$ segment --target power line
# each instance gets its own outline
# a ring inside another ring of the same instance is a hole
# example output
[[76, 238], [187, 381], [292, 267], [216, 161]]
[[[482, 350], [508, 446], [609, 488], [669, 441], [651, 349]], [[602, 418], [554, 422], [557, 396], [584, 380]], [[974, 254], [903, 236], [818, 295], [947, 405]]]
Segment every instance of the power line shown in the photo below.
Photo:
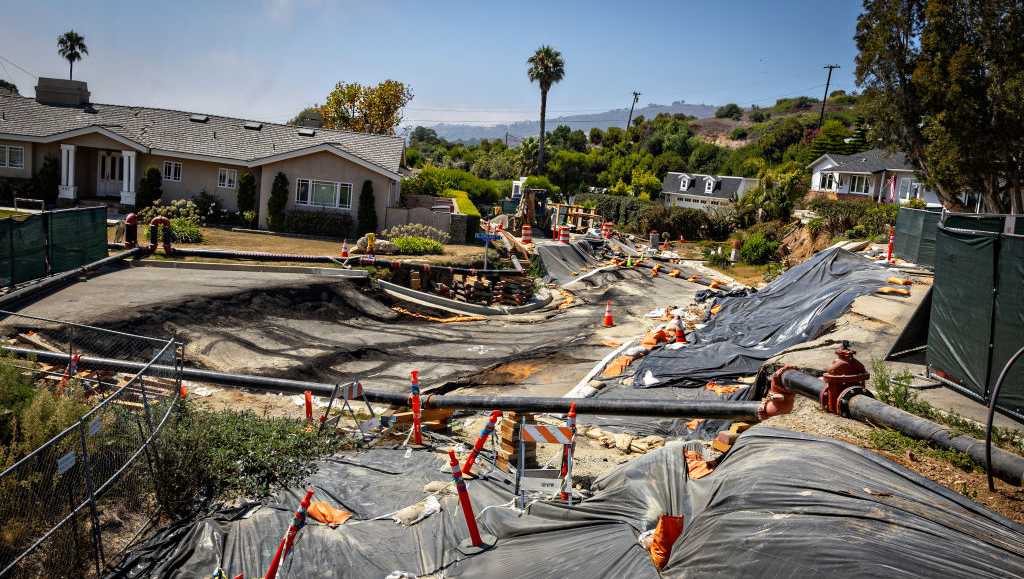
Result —
[[22, 67], [15, 62], [1, 55], [0, 54], [0, 59], [1, 59], [9, 63], [13, 66], [25, 73], [29, 75], [38, 80], [39, 76]]

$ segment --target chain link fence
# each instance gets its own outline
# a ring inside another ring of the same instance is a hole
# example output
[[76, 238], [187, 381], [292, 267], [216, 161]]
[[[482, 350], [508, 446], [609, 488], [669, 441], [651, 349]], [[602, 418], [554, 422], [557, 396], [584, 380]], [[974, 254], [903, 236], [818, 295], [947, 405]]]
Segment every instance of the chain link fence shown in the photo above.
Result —
[[[4, 468], [0, 480], [0, 577], [98, 577], [158, 522], [160, 512], [155, 471], [163, 428], [180, 407], [180, 372], [156, 374], [153, 365], [169, 366], [180, 370], [183, 345], [173, 337], [155, 338], [0, 311], [7, 318], [0, 322], [0, 333], [38, 349], [88, 355], [97, 355], [144, 362], [143, 368], [135, 374], [91, 372], [89, 377], [74, 377], [74, 368], [57, 368], [29, 360], [6, 358], [1, 362], [11, 371], [32, 375], [35, 386], [53, 393], [49, 403], [33, 404], [31, 411], [23, 413], [21, 429], [31, 428], [33, 420], [70, 425], [30, 453], [13, 446], [1, 449]], [[89, 408], [81, 415], [61, 416], [71, 408]], [[58, 403], [70, 399], [82, 402], [78, 405]]]

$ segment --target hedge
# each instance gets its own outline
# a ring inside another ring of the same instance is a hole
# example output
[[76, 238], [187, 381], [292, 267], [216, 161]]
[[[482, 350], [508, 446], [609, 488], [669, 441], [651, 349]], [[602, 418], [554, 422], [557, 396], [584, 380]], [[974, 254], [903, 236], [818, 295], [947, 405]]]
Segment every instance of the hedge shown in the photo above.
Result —
[[460, 213], [464, 214], [470, 217], [481, 217], [481, 214], [475, 205], [471, 200], [468, 193], [460, 190], [449, 189], [442, 192], [440, 196], [454, 199]]
[[283, 232], [327, 237], [342, 238], [351, 238], [354, 232], [354, 222], [350, 214], [324, 211], [287, 210], [285, 214]]
[[636, 198], [628, 196], [593, 193], [584, 193], [575, 196], [575, 203], [579, 205], [595, 204], [595, 212], [606, 219], [622, 225], [626, 225], [631, 222], [641, 209], [647, 206], [653, 206], [652, 202], [643, 202]]

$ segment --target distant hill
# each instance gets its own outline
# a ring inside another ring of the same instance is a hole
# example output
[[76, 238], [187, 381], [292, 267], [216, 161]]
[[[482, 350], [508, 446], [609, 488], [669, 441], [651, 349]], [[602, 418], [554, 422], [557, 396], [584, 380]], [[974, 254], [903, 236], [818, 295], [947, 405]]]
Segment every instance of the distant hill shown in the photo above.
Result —
[[[525, 121], [516, 123], [487, 126], [447, 123], [430, 125], [440, 137], [450, 141], [474, 142], [484, 139], [504, 138], [508, 131], [510, 143], [517, 142], [526, 137], [535, 136], [539, 133], [539, 121]], [[603, 130], [611, 126], [624, 127], [629, 114], [628, 107], [603, 112], [559, 117], [549, 117], [546, 121], [546, 130], [552, 130], [561, 124], [587, 132], [595, 126]], [[699, 118], [712, 117], [717, 106], [701, 104], [687, 104], [680, 100], [669, 105], [649, 104], [634, 111], [634, 117], [642, 115], [646, 118], [652, 118], [661, 113], [682, 114]]]

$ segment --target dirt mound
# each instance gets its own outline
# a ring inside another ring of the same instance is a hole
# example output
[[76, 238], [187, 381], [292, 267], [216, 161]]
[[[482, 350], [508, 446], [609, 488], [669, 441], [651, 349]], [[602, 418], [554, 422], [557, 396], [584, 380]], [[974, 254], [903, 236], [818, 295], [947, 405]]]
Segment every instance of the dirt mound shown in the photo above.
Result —
[[819, 232], [815, 235], [805, 226], [800, 226], [793, 230], [782, 239], [782, 252], [786, 255], [790, 265], [795, 265], [804, 261], [816, 253], [832, 245], [834, 239], [826, 232]]

